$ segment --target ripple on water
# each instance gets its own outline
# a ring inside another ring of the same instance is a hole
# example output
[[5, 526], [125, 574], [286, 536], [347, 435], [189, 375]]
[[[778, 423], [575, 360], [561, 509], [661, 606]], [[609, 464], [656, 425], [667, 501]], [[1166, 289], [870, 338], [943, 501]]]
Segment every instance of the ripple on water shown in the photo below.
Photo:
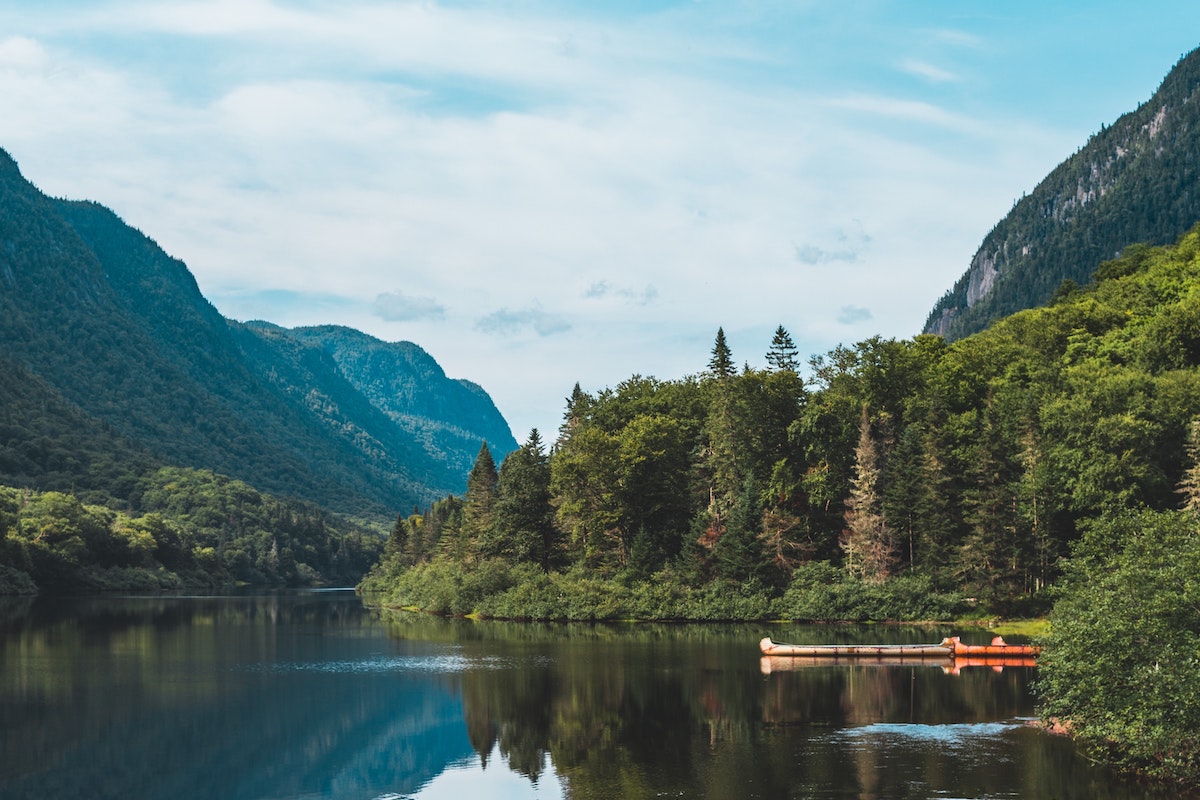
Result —
[[991, 740], [1008, 732], [1025, 727], [1021, 720], [1007, 721], [978, 723], [927, 724], [905, 723], [877, 723], [839, 731], [832, 735], [853, 745], [874, 746], [892, 744], [928, 744], [943, 749], [977, 748], [982, 740]]
[[543, 665], [539, 662], [548, 662], [547, 658], [525, 659], [515, 659], [496, 656], [470, 657], [459, 654], [437, 654], [414, 656], [380, 655], [361, 659], [345, 660], [261, 663], [245, 665], [240, 668], [246, 671], [281, 673], [377, 674], [386, 673], [425, 673], [434, 674], [457, 673], [482, 670], [500, 670]]

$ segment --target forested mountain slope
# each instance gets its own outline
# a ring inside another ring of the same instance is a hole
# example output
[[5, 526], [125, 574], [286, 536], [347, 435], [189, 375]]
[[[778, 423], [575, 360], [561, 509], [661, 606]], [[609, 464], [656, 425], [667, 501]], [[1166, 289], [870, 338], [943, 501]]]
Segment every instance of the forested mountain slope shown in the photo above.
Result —
[[[0, 334], [8, 418], [25, 422], [6, 427], [7, 438], [0, 442], [0, 484], [120, 493], [111, 475], [130, 471], [111, 462], [133, 455], [148, 462], [205, 469], [242, 479], [258, 489], [307, 499], [335, 511], [379, 519], [464, 487], [463, 463], [471, 460], [485, 437], [500, 453], [516, 445], [487, 394], [448, 379], [416, 345], [373, 345], [410, 353], [379, 367], [404, 372], [375, 378], [419, 387], [426, 395], [462, 398], [460, 403], [407, 405], [404, 397], [365, 392], [359, 371], [343, 369], [331, 351], [311, 334], [293, 336], [278, 328], [229, 322], [203, 297], [187, 267], [101, 205], [49, 199], [21, 176], [14, 161], [0, 150]], [[63, 438], [30, 440], [38, 426]], [[72, 422], [59, 424], [49, 418], [68, 413]]]
[[1096, 266], [1135, 243], [1166, 244], [1174, 241], [1200, 219], [1200, 53], [1199, 49], [1185, 56], [1170, 72], [1150, 100], [1093, 136], [1085, 146], [1057, 167], [988, 233], [966, 272], [932, 309], [923, 331], [954, 340], [984, 329], [990, 322], [1020, 310], [1046, 304], [1064, 281], [1086, 284]]
[[517, 445], [507, 423], [482, 387], [467, 380], [447, 378], [440, 365], [425, 351], [411, 342], [385, 342], [356, 330], [339, 325], [291, 329], [285, 333], [296, 341], [318, 348], [328, 354], [354, 389], [421, 445], [426, 457], [462, 480], [469, 471], [483, 439], [493, 452], [501, 455], [517, 449]]

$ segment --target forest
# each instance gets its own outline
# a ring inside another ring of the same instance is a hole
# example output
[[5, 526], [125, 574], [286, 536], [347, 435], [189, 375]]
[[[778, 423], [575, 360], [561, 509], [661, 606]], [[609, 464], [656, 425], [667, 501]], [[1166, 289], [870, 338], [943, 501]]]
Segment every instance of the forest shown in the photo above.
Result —
[[671, 382], [638, 376], [593, 394], [574, 387], [555, 439], [547, 445], [537, 430], [497, 467], [485, 444], [461, 497], [451, 496], [396, 520], [381, 560], [359, 586], [377, 603], [432, 611], [518, 619], [861, 620], [961, 620], [1049, 614], [1038, 684], [1045, 722], [1070, 733], [1091, 756], [1143, 774], [1185, 782], [1200, 780], [1200, 706], [1193, 690], [1200, 678], [1200, 421], [1200, 226], [1171, 246], [1134, 245], [1098, 268], [1087, 287], [1065, 282], [1047, 307], [1021, 311], [953, 344], [928, 334], [902, 341], [874, 338], [812, 358], [803, 373], [789, 332], [780, 326], [766, 352], [766, 368], [737, 367], [722, 330], [718, 330], [705, 371]]
[[271, 586], [352, 585], [379, 556], [382, 538], [374, 528], [338, 517], [310, 504], [266, 496], [243, 482], [202, 470], [162, 467], [134, 481], [130, 507], [118, 510], [110, 497], [108, 504], [86, 502], [73, 493], [0, 487], [0, 594], [18, 594], [114, 591], [217, 591], [239, 586]]
[[[978, 334], [951, 344], [929, 334], [902, 341], [873, 338], [811, 359], [804, 379], [791, 336], [780, 326], [766, 353], [765, 368], [738, 367], [720, 329], [703, 373], [670, 382], [639, 375], [591, 395], [575, 386], [555, 440], [547, 445], [537, 431], [497, 468], [485, 445], [470, 475], [466, 493], [397, 520], [381, 564], [363, 585], [400, 604], [451, 612], [519, 617], [792, 618], [920, 618], [969, 613], [1014, 615], [1045, 612], [1071, 546], [1089, 526], [1131, 509], [1178, 509], [1195, 478], [1187, 442], [1200, 406], [1199, 232], [1193, 230], [1172, 247], [1135, 246], [1100, 267], [1087, 289], [1067, 284], [1048, 307], [1019, 312]], [[605, 603], [570, 601], [600, 592]]]

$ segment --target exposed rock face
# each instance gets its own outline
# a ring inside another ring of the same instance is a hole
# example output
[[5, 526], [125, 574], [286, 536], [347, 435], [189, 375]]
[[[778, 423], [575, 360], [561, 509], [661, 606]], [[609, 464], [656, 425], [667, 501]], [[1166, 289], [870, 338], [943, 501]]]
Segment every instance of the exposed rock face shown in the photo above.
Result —
[[1046, 303], [1066, 279], [1085, 285], [1098, 266], [1134, 243], [1166, 244], [1176, 239], [1200, 220], [1200, 53], [1199, 49], [1184, 57], [1169, 74], [1151, 100], [1093, 136], [1086, 146], [1062, 163], [1000, 221], [985, 238], [966, 272], [932, 309], [923, 331], [954, 339], [977, 332], [999, 317]]
[[995, 252], [989, 253], [981, 251], [976, 254], [969, 272], [970, 279], [967, 291], [967, 301], [968, 307], [975, 305], [978, 301], [990, 292], [999, 274], [999, 270], [997, 265], [999, 253]]

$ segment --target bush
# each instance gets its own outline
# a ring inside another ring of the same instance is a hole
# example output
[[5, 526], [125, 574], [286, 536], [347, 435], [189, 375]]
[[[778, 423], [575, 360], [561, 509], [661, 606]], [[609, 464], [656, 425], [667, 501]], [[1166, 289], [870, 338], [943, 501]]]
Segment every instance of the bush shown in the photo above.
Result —
[[913, 621], [950, 620], [963, 615], [969, 607], [965, 599], [958, 593], [938, 594], [928, 577], [917, 575], [905, 575], [880, 583], [867, 583], [826, 562], [814, 562], [797, 568], [793, 573], [791, 583], [778, 604], [778, 616], [790, 619], [818, 621]]
[[1146, 512], [1096, 524], [1079, 541], [1069, 562], [1051, 618], [1051, 630], [1039, 663], [1043, 718], [1065, 722], [1076, 739], [1093, 756], [1130, 771], [1192, 783], [1200, 780], [1200, 647], [1200, 522], [1191, 512]]
[[37, 585], [28, 573], [15, 568], [0, 564], [0, 595], [33, 595], [38, 593]]
[[467, 569], [447, 561], [435, 561], [408, 568], [389, 581], [377, 575], [359, 587], [366, 593], [389, 586], [382, 594], [385, 604], [453, 615], [475, 614], [504, 619], [585, 621], [646, 620], [754, 620], [768, 618], [772, 612], [772, 600], [766, 588], [753, 581], [742, 584], [715, 582], [695, 588], [667, 569], [644, 580], [621, 581], [596, 577], [583, 567], [548, 574], [531, 564], [511, 565], [499, 560], [488, 560]]

